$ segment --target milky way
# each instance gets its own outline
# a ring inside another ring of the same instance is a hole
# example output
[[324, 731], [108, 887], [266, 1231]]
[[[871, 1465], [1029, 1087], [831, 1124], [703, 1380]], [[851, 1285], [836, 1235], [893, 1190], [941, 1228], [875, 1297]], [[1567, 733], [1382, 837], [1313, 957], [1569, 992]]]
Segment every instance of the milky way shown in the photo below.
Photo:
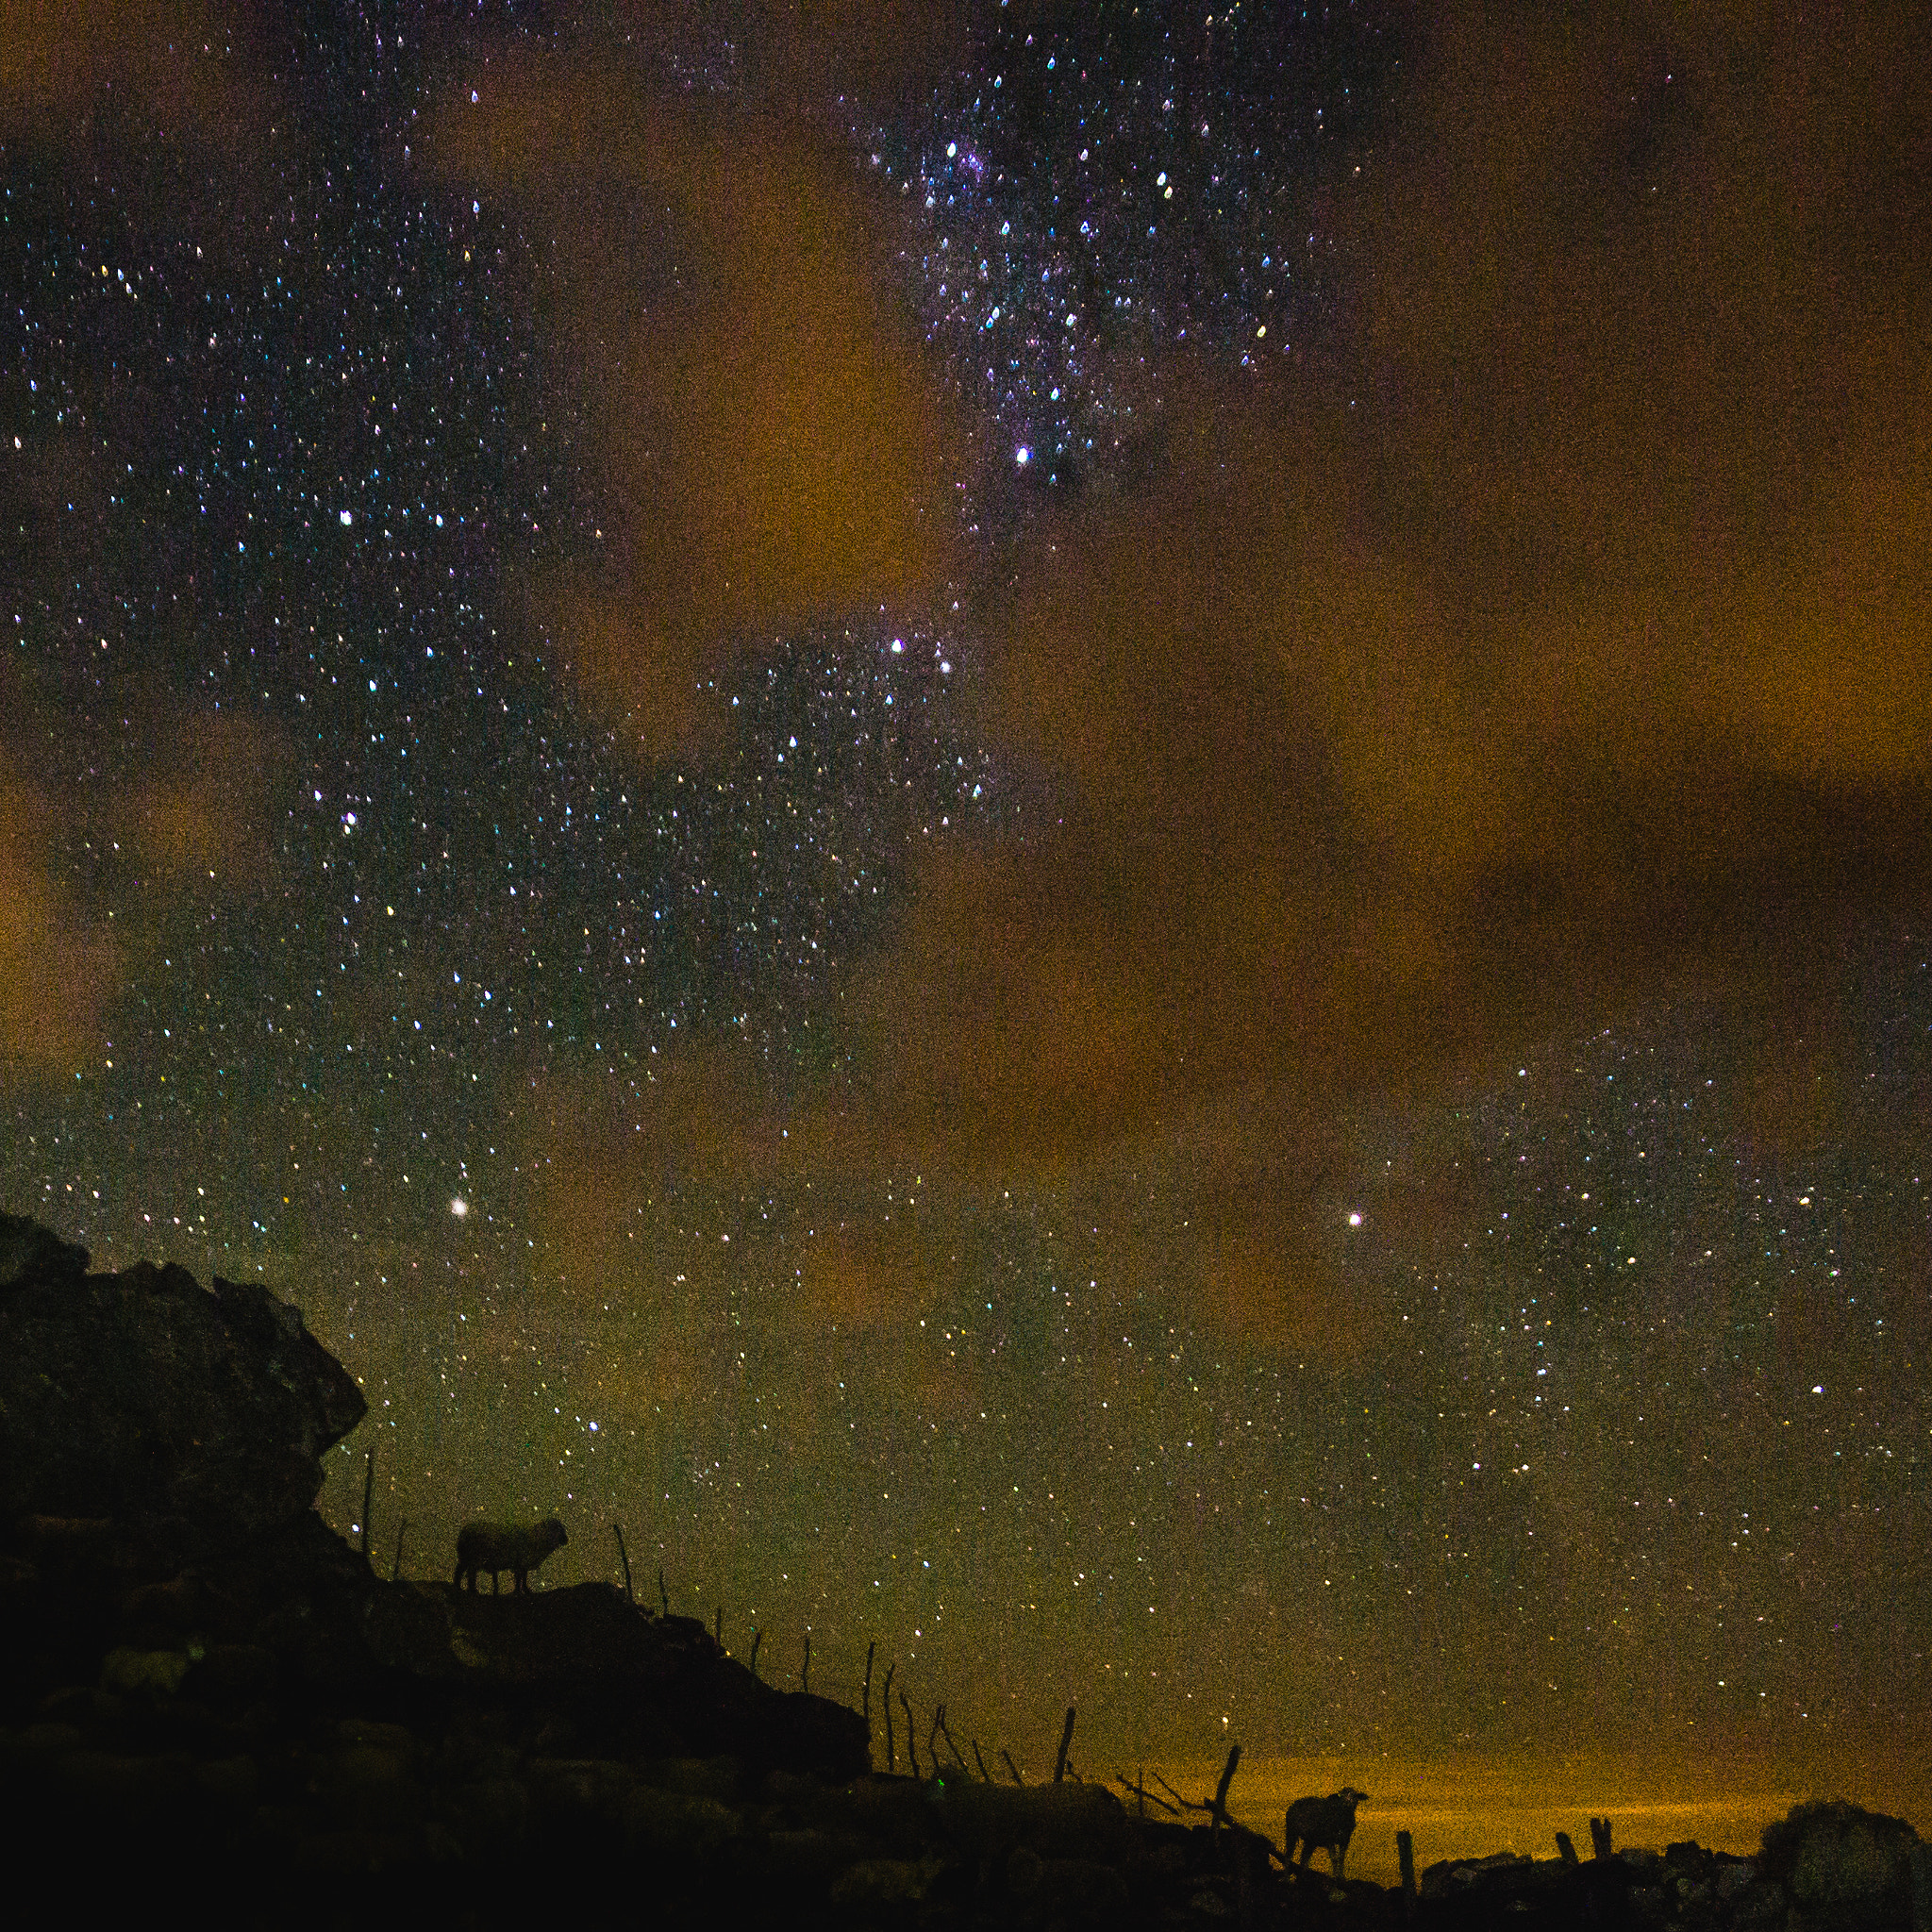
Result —
[[[530, 204], [422, 151], [519, 60], [597, 55], [605, 26], [283, 18], [194, 57], [242, 135], [104, 113], [83, 139], [0, 132], [0, 427], [8, 651], [0, 675], [2, 1197], [119, 1266], [149, 1255], [274, 1282], [363, 1381], [375, 1419], [335, 1459], [324, 1510], [347, 1524], [376, 1442], [379, 1540], [408, 1518], [404, 1570], [438, 1574], [454, 1524], [479, 1508], [561, 1510], [573, 1526], [562, 1579], [615, 1574], [614, 1520], [682, 1607], [788, 1647], [810, 1628], [820, 1688], [856, 1678], [868, 1641], [1024, 1758], [1068, 1700], [1121, 1751], [1271, 1750], [1734, 1753], [1775, 1763], [1882, 1740], [1927, 1704], [1924, 1351], [1932, 976], [1912, 922], [1887, 911], [1845, 935], [1801, 1024], [1657, 970], [1495, 1024], [1417, 1024], [1414, 1077], [1350, 1077], [1318, 1129], [1271, 1075], [1189, 1085], [1191, 1000], [1265, 1006], [1272, 982], [1217, 925], [1196, 985], [1100, 979], [1110, 941], [1158, 923], [1161, 839], [1196, 850], [1158, 775], [1147, 827], [1115, 828], [1144, 747], [1127, 731], [1116, 792], [1013, 729], [1011, 663], [1059, 665], [1028, 598], [1035, 576], [1156, 528], [1234, 409], [1287, 409], [1301, 437], [1416, 435], [1385, 332], [1365, 348], [1379, 184], [1424, 33], [1408, 19], [1147, 9], [993, 9], [913, 89], [797, 101], [808, 160], [860, 207], [948, 430], [934, 584], [724, 628], [678, 670], [671, 745], [634, 729], [635, 662], [603, 674], [548, 587], [624, 581], [641, 519], [614, 488], [556, 234]], [[1017, 1140], [981, 1091], [1006, 968], [1046, 990], [1040, 1039], [1139, 1065], [1160, 1041], [1174, 1101]], [[655, 112], [717, 116], [723, 152], [767, 139], [745, 49], [697, 29], [623, 73]], [[1374, 857], [1338, 939], [1294, 898], [1264, 901], [1312, 949], [1381, 965]], [[1209, 801], [1250, 717], [1205, 673], [1218, 720], [1187, 744]], [[1563, 858], [1512, 851], [1537, 944]], [[1381, 481], [1322, 509], [1357, 537], [1406, 499]], [[1307, 1012], [1255, 1021], [1265, 1056], [1328, 1026], [1318, 984]], [[958, 1108], [904, 1135], [901, 1064]], [[674, 281], [732, 286], [695, 217]], [[1616, 152], [1646, 193], [1666, 105]], [[1248, 880], [1261, 858], [1202, 838], [1204, 877]], [[1374, 714], [1401, 680], [1360, 676], [1344, 709]], [[985, 926], [921, 925], [949, 890]], [[1322, 855], [1387, 844], [1322, 824]], [[1069, 708], [1104, 715], [1070, 656]]]

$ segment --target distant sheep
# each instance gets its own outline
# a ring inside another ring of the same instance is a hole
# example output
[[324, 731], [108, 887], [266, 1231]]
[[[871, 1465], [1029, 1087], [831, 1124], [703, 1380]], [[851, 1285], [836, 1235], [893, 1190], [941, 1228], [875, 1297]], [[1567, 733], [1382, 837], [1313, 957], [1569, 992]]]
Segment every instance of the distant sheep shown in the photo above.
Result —
[[1356, 1807], [1368, 1794], [1346, 1786], [1341, 1791], [1325, 1797], [1307, 1796], [1297, 1799], [1286, 1810], [1283, 1860], [1291, 1863], [1298, 1841], [1301, 1847], [1301, 1866], [1305, 1870], [1313, 1850], [1319, 1846], [1329, 1851], [1332, 1874], [1338, 1882], [1342, 1878], [1346, 1850], [1354, 1830]]
[[500, 1574], [505, 1571], [512, 1572], [516, 1591], [526, 1591], [528, 1573], [568, 1541], [564, 1524], [554, 1517], [534, 1525], [501, 1525], [474, 1521], [463, 1525], [458, 1534], [454, 1585], [476, 1591], [478, 1573], [489, 1572], [492, 1577], [492, 1593], [500, 1593]]

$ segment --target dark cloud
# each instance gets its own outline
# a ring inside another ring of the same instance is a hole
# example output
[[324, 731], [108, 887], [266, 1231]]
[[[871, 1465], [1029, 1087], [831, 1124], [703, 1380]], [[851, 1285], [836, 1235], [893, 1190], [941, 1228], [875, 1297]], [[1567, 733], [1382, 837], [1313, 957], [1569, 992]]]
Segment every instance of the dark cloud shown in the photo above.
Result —
[[[112, 180], [113, 194], [92, 208], [90, 225], [119, 232], [125, 223], [150, 236], [189, 235], [210, 260], [241, 261], [259, 254], [275, 219], [274, 162], [286, 158], [298, 118], [290, 108], [286, 75], [267, 37], [274, 24], [265, 11], [192, 0], [177, 6], [136, 0], [79, 0], [56, 7], [26, 0], [0, 3], [0, 136], [33, 176], [66, 177], [85, 193], [88, 181]], [[125, 411], [130, 437], [145, 441], [158, 425]]]
[[107, 1056], [112, 1020], [128, 993], [155, 971], [158, 939], [181, 914], [260, 893], [274, 877], [268, 832], [269, 801], [285, 767], [286, 744], [274, 729], [159, 695], [139, 675], [116, 687], [121, 714], [105, 725], [60, 716], [10, 679], [0, 679], [0, 702], [8, 713], [0, 730], [0, 763], [8, 768], [0, 814], [0, 1056], [42, 1073], [72, 1073]]
[[8, 0], [0, 7], [0, 134], [62, 145], [87, 134], [95, 116], [125, 128], [130, 122], [172, 131], [231, 138], [251, 117], [256, 95], [242, 78], [249, 40], [245, 18], [222, 5], [149, 5], [146, 0], [79, 0], [54, 8], [29, 0]]
[[[917, 1169], [965, 1198], [990, 1180], [1095, 1193], [1105, 1260], [1252, 1341], [1339, 1360], [1390, 1346], [1382, 1255], [1425, 1253], [1460, 1195], [1431, 1172], [1343, 1240], [1348, 1120], [1437, 1096], [1483, 1058], [1668, 999], [1733, 1007], [1784, 1043], [1829, 1003], [1833, 936], [1920, 911], [1932, 804], [1926, 391], [1919, 364], [1927, 123], [1875, 14], [1807, 38], [1783, 22], [1627, 9], [1588, 24], [1458, 12], [1425, 24], [1388, 142], [1366, 156], [1355, 279], [1310, 359], [1247, 374], [1124, 336], [1120, 386], [1161, 398], [1136, 488], [1038, 508], [979, 562], [955, 547], [936, 478], [951, 439], [934, 374], [879, 291], [897, 211], [866, 200], [770, 84], [765, 116], [691, 107], [616, 69], [559, 58], [488, 62], [430, 142], [442, 171], [510, 194], [557, 241], [554, 320], [593, 421], [613, 522], [597, 555], [528, 588], [600, 717], [646, 753], [702, 748], [717, 732], [695, 690], [723, 636], [871, 601], [930, 608], [950, 570], [971, 575], [982, 722], [1024, 826], [926, 859], [886, 944], [857, 967], [816, 1069], [777, 1081], [748, 1054], [685, 1060], [574, 1165], [604, 1198], [654, 1182], [731, 1190], [771, 1175], [842, 1195]], [[808, 1300], [865, 1319], [923, 1269], [864, 1232], [821, 1251]], [[744, 43], [768, 78], [854, 61], [850, 32], [772, 15]], [[1151, 1162], [1181, 1203], [1185, 1236], [1135, 1231], [1129, 1207]], [[942, 23], [894, 72], [910, 75], [953, 29]]]
[[60, 845], [64, 831], [44, 791], [10, 776], [0, 782], [0, 1056], [12, 1069], [39, 1076], [71, 1076], [78, 1065], [94, 1061], [102, 1048], [105, 1012], [117, 988], [122, 949], [102, 924], [90, 919], [61, 884], [48, 856]]
[[550, 315], [595, 445], [589, 453], [609, 517], [591, 563], [538, 590], [538, 610], [568, 657], [580, 655], [592, 701], [658, 754], [706, 724], [693, 686], [718, 661], [721, 641], [823, 615], [928, 604], [954, 548], [944, 458], [950, 432], [916, 334], [896, 316], [880, 285], [877, 223], [846, 162], [796, 122], [704, 105], [659, 91], [625, 63], [525, 56], [480, 66], [474, 92], [441, 116], [426, 143], [444, 175], [515, 201], [527, 226], [548, 236], [556, 267]]
[[269, 836], [271, 807], [287, 782], [290, 746], [276, 728], [246, 718], [162, 704], [151, 715], [135, 760], [142, 774], [119, 809], [132, 851], [157, 886], [195, 898], [258, 893], [273, 882], [275, 869]]

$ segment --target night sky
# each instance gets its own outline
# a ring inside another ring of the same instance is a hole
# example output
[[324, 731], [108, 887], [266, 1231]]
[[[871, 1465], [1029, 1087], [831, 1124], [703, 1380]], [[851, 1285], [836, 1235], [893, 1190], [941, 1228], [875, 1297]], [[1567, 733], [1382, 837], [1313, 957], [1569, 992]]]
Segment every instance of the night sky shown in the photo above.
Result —
[[614, 1576], [620, 1518], [640, 1580], [789, 1670], [809, 1628], [817, 1689], [854, 1689], [868, 1641], [966, 1731], [1038, 1762], [1077, 1701], [1089, 1761], [1221, 1750], [1770, 1767], [1896, 1777], [1932, 1712], [1932, 129], [1908, 9], [1046, 4], [356, 7], [0, 3], [0, 1197], [120, 1267], [146, 1255], [275, 1284], [362, 1381], [373, 1418], [332, 1460], [324, 1511], [348, 1528], [375, 1441], [377, 1545], [435, 1575], [467, 1515], [561, 1513], [573, 1536], [546, 1580]]

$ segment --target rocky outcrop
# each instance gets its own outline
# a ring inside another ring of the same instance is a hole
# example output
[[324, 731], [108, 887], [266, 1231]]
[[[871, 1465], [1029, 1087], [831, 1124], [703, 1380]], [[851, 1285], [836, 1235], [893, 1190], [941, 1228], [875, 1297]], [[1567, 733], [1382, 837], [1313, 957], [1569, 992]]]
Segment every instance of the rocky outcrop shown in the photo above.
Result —
[[207, 1290], [183, 1267], [143, 1262], [119, 1274], [89, 1274], [87, 1254], [30, 1222], [0, 1215], [0, 1518], [109, 1519], [189, 1556], [230, 1547], [295, 1518], [311, 1506], [323, 1481], [321, 1456], [362, 1419], [364, 1399], [341, 1364], [308, 1333], [299, 1312], [258, 1285], [216, 1281]]
[[[870, 1770], [865, 1722], [841, 1705], [763, 1685], [692, 1620], [647, 1615], [606, 1584], [499, 1597], [383, 1580], [312, 1511], [324, 1455], [365, 1412], [353, 1380], [267, 1289], [218, 1281], [206, 1290], [184, 1269], [142, 1263], [117, 1274], [90, 1274], [88, 1254], [31, 1222], [0, 1216], [0, 1615], [9, 1637], [0, 1694], [0, 1813], [56, 1867], [93, 1870], [92, 1845], [113, 1843], [132, 1891], [170, 1870], [182, 1885], [211, 1862], [242, 1892], [285, 1869], [341, 1877], [381, 1871], [436, 1892], [466, 1873], [493, 1897], [493, 1861], [514, 1853], [541, 1875], [546, 1848], [666, 1860], [678, 1886], [745, 1834], [738, 1806], [769, 1775], [850, 1781]], [[330, 1918], [326, 1893], [278, 1900], [277, 1919]]]

